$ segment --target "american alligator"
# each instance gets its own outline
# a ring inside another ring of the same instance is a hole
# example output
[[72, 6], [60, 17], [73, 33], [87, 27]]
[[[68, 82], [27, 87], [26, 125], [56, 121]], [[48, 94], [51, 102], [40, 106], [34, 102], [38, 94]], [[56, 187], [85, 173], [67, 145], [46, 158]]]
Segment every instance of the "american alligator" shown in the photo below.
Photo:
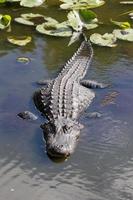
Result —
[[48, 154], [53, 157], [66, 157], [73, 153], [77, 143], [78, 137], [79, 139], [80, 132], [83, 127], [83, 125], [78, 122], [79, 116], [91, 103], [96, 94], [89, 88], [102, 88], [105, 86], [100, 83], [94, 81], [88, 80], [82, 80], [84, 77], [87, 71], [93, 56], [93, 50], [90, 43], [86, 41], [83, 41], [78, 49], [71, 59], [67, 62], [62, 70], [59, 74], [54, 80], [48, 81], [44, 81], [43, 84], [47, 83], [47, 86], [40, 89], [39, 91], [35, 92], [34, 99], [35, 104], [38, 109], [46, 116], [47, 122], [40, 127], [43, 129], [44, 137], [46, 144], [46, 149]]

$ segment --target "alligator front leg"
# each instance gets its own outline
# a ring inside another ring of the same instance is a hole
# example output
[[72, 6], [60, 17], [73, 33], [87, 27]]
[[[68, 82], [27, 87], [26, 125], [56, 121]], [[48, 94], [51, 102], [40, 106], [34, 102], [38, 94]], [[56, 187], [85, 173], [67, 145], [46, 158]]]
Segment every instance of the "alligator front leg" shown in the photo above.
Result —
[[99, 83], [99, 82], [92, 80], [83, 80], [79, 83], [85, 87], [94, 89], [97, 88], [105, 88], [109, 86], [108, 84]]
[[25, 120], [27, 120], [34, 121], [38, 119], [38, 116], [37, 116], [33, 113], [29, 111], [24, 111], [19, 113], [16, 115]]
[[46, 86], [52, 82], [54, 80], [47, 79], [49, 80], [40, 80], [36, 82], [38, 85], [42, 85]]
[[101, 118], [102, 114], [99, 112], [88, 112], [90, 113], [85, 113], [85, 117], [94, 119], [95, 118]]

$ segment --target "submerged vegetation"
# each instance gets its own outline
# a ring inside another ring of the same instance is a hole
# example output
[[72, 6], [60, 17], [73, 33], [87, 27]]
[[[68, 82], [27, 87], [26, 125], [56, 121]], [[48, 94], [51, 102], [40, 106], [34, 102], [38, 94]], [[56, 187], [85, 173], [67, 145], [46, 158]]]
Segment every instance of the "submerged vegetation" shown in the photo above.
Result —
[[[19, 16], [12, 19], [12, 16], [6, 14], [4, 15], [0, 14], [0, 29], [4, 29], [10, 33], [13, 25], [12, 22], [13, 21], [23, 25], [35, 27], [35, 30], [42, 34], [57, 37], [71, 37], [68, 45], [70, 45], [74, 42], [78, 40], [80, 35], [84, 32], [87, 32], [87, 36], [90, 29], [94, 29], [101, 26], [104, 26], [104, 23], [100, 21], [98, 15], [92, 9], [102, 6], [107, 2], [100, 0], [58, 0], [57, 3], [57, 10], [62, 9], [62, 12], [66, 13], [67, 20], [60, 22], [50, 16], [43, 15], [39, 13], [24, 13]], [[89, 34], [91, 42], [95, 44], [100, 46], [115, 47], [117, 46], [117, 39], [124, 40], [132, 42], [133, 40], [133, 29], [132, 27], [133, 11], [128, 11], [123, 14], [129, 16], [129, 21], [117, 21], [113, 19], [118, 16], [112, 16], [112, 19], [108, 19], [109, 25], [113, 24], [119, 28], [112, 30], [112, 33], [105, 33], [102, 35], [98, 33]], [[7, 7], [10, 3], [11, 6], [15, 4], [21, 7], [26, 7], [30, 8], [38, 6], [43, 6], [45, 11], [46, 6], [49, 7], [48, 2], [51, 1], [39, 0], [0, 0], [0, 5]], [[32, 36], [25, 36], [17, 38], [12, 35], [6, 39], [11, 43], [21, 46], [25, 45], [32, 40]], [[125, 4], [129, 5], [133, 4], [133, 1], [120, 1], [119, 3], [124, 5]]]

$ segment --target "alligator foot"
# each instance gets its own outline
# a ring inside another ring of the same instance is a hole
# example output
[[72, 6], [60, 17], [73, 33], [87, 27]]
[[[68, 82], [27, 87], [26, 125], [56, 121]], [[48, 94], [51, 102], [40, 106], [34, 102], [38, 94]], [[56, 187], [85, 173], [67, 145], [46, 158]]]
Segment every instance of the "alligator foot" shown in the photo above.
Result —
[[40, 80], [36, 82], [38, 85], [43, 85], [47, 86], [52, 80]]
[[37, 120], [38, 118], [38, 116], [37, 116], [31, 112], [29, 111], [24, 111], [19, 113], [16, 115], [25, 120]]
[[98, 83], [97, 81], [91, 80], [83, 80], [79, 83], [82, 85], [88, 88], [93, 88], [91, 89], [100, 88], [105, 88], [109, 86], [109, 84]]
[[92, 113], [87, 113], [84, 115], [88, 118], [99, 118], [103, 115], [101, 113], [97, 112], [90, 112]]

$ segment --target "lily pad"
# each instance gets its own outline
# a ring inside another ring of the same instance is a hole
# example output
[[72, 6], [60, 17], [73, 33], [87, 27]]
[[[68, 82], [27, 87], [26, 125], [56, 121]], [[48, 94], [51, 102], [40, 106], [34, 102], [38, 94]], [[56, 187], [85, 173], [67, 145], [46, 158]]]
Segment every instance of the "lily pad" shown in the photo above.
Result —
[[39, 6], [44, 3], [45, 0], [21, 0], [20, 5], [26, 7], [34, 7]]
[[10, 26], [11, 20], [11, 16], [9, 15], [0, 15], [0, 29], [4, 29]]
[[21, 17], [15, 18], [15, 21], [22, 24], [32, 26], [36, 26], [43, 23], [47, 23], [49, 25], [53, 25], [58, 24], [58, 21], [54, 19], [53, 18], [38, 14], [31, 13], [27, 13], [25, 14], [21, 14]]
[[59, 24], [55, 24], [55, 25], [47, 23], [42, 23], [44, 24], [37, 25], [36, 30], [41, 33], [44, 34], [52, 36], [65, 37], [70, 37], [72, 35], [72, 31], [70, 27], [69, 29], [69, 27], [62, 24], [63, 23]]
[[18, 57], [17, 60], [17, 62], [22, 63], [28, 64], [30, 61], [31, 60], [27, 57]]
[[101, 6], [105, 3], [103, 0], [88, 0], [90, 1], [86, 0], [59, 0], [64, 3], [60, 5], [60, 8], [65, 9], [75, 10], [86, 9], [95, 8]]
[[112, 34], [106, 33], [103, 35], [102, 35], [98, 33], [95, 33], [90, 36], [90, 41], [95, 44], [101, 46], [114, 47], [118, 45], [114, 43], [117, 41], [116, 40], [116, 37]]
[[24, 46], [30, 42], [31, 42], [32, 38], [29, 36], [10, 36], [6, 39], [11, 43], [19, 46]]
[[89, 23], [90, 22], [97, 17], [96, 13], [93, 12], [93, 11], [86, 9], [84, 10], [79, 10], [79, 14], [81, 19], [83, 19], [81, 20], [85, 22], [83, 23]]
[[67, 25], [66, 22], [59, 23], [58, 21], [50, 17], [46, 17], [45, 15], [45, 20], [46, 20], [45, 24], [48, 26], [55, 26], [61, 24], [59, 25], [66, 26]]
[[0, 0], [0, 3], [5, 3], [7, 1], [5, 0]]
[[31, 21], [25, 19], [21, 17], [17, 17], [19, 18], [16, 18], [13, 20], [21, 24], [32, 26], [34, 26], [34, 23]]
[[120, 4], [131, 4], [129, 5], [133, 4], [133, 1], [121, 1]]
[[15, 2], [20, 2], [22, 0], [5, 0], [5, 2], [12, 2], [10, 3]]
[[4, 3], [8, 2], [12, 3], [16, 2], [20, 2], [20, 5], [26, 7], [31, 7], [29, 8], [34, 7], [36, 7], [41, 5], [46, 1], [44, 0], [0, 0], [0, 3]]
[[73, 32], [72, 36], [68, 44], [68, 46], [69, 46], [78, 40], [82, 32]]
[[81, 31], [83, 26], [83, 22], [81, 20], [77, 11], [73, 10], [74, 11], [70, 11], [67, 16], [68, 20], [68, 24], [76, 31]]
[[22, 24], [31, 26], [35, 26], [39, 24], [41, 24], [47, 21], [45, 18], [45, 16], [38, 14], [30, 13], [26, 13], [28, 14], [21, 14], [21, 17], [15, 18], [14, 20], [19, 23]]
[[84, 24], [84, 27], [88, 30], [90, 30], [98, 27], [98, 24], [94, 23], [90, 24]]
[[82, 31], [83, 27], [87, 29], [88, 30], [96, 28], [98, 25], [95, 23], [98, 21], [97, 18], [93, 19], [89, 21], [88, 22], [88, 23], [84, 21], [82, 21], [80, 17], [79, 12], [74, 10], [75, 11], [70, 11], [67, 16], [68, 20], [68, 25], [72, 27], [74, 31], [80, 31], [78, 32]]
[[117, 38], [121, 40], [126, 40], [132, 42], [133, 40], [133, 29], [119, 30], [121, 29], [115, 29], [113, 32], [113, 33], [115, 36]]
[[129, 22], [121, 22], [115, 21], [111, 19], [110, 21], [115, 25], [116, 25], [124, 29], [130, 28], [131, 26]]
[[129, 15], [132, 20], [133, 20], [133, 13], [132, 11]]

